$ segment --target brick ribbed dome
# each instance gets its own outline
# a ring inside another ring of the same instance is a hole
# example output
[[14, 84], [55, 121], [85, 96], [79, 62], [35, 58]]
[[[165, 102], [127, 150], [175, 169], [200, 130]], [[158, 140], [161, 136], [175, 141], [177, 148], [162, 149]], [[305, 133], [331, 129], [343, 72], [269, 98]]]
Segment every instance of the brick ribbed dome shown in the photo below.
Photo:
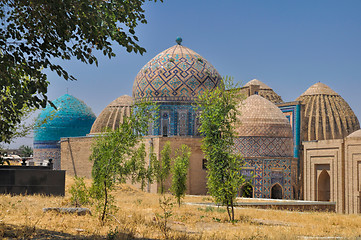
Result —
[[308, 89], [299, 97], [295, 100], [300, 101], [305, 105], [304, 108], [302, 134], [302, 140], [307, 141], [318, 140], [337, 139], [341, 139], [347, 136], [351, 133], [359, 129], [360, 129], [359, 121], [349, 105], [342, 97], [326, 85], [320, 82], [313, 85]]
[[289, 122], [280, 109], [274, 104], [268, 100], [258, 95], [252, 95], [243, 101], [240, 105], [241, 116], [240, 117], [241, 124], [236, 130], [239, 136], [261, 136], [284, 137], [292, 137], [292, 132], [291, 127]]
[[241, 103], [240, 102], [239, 109], [241, 114], [240, 119], [240, 124], [236, 129], [238, 137], [235, 141], [235, 147], [242, 156], [247, 157], [289, 157], [293, 156], [293, 138], [291, 126], [287, 119], [276, 105], [268, 100], [258, 95], [251, 95]]
[[248, 96], [255, 94], [257, 91], [257, 94], [274, 103], [283, 103], [283, 101], [281, 97], [277, 94], [276, 94], [272, 88], [260, 81], [256, 79], [253, 79], [247, 83], [241, 88], [241, 92], [243, 92]]
[[179, 44], [178, 44], [160, 53], [146, 64], [138, 73], [135, 79], [133, 87], [133, 96], [136, 100], [142, 98], [153, 101], [193, 101], [206, 89], [211, 90], [218, 86], [221, 82], [221, 77], [215, 68], [204, 58], [192, 50]]
[[127, 95], [126, 95], [119, 97], [110, 103], [100, 114], [96, 119], [91, 129], [90, 134], [97, 134], [101, 133], [107, 128], [113, 130], [115, 130], [119, 125], [122, 121], [124, 116], [129, 116], [131, 111], [131, 107], [133, 104], [133, 98]]

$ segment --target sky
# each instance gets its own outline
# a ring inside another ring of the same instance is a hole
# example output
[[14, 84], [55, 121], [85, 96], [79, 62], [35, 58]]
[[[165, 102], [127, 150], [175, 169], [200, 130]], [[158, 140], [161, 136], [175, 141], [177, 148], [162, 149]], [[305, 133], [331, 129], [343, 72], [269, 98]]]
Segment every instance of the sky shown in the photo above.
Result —
[[[70, 74], [77, 78], [77, 81], [67, 81], [48, 71], [48, 79], [50, 83], [48, 94], [50, 101], [68, 93], [86, 102], [97, 116], [110, 102], [122, 95], [131, 95], [134, 80], [139, 70], [150, 60], [162, 51], [176, 44], [175, 40], [179, 35], [183, 40], [182, 44], [200, 54], [212, 64], [222, 76], [231, 76], [242, 85], [255, 78], [270, 86], [285, 102], [294, 100], [312, 85], [320, 80], [342, 96], [352, 108], [357, 117], [361, 119], [361, 0], [304, 0], [300, 1], [288, 0], [171, 0], [164, 0], [164, 2], [147, 2], [144, 8], [148, 23], [140, 25], [136, 28], [136, 34], [139, 38], [139, 44], [148, 51], [142, 55], [128, 52], [123, 48], [114, 46], [117, 56], [111, 60], [98, 54], [99, 66], [89, 65], [73, 60], [65, 62], [58, 60]], [[17, 147], [23, 144], [32, 146], [32, 135], [24, 139], [18, 139], [8, 147]]]

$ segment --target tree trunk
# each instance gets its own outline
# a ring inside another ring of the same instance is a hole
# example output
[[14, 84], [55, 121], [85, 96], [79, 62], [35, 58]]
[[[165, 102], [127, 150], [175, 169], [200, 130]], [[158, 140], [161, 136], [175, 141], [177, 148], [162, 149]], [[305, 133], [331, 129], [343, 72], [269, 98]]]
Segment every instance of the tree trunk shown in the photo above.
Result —
[[232, 223], [234, 220], [234, 208], [233, 199], [231, 199], [231, 211], [232, 219]]
[[105, 192], [104, 206], [102, 214], [101, 222], [103, 223], [105, 218], [107, 207], [108, 202], [107, 195], [107, 189], [106, 180], [104, 180], [104, 194]]
[[226, 206], [228, 215], [229, 217], [230, 222], [231, 220], [231, 215], [229, 207], [230, 207], [228, 203], [227, 202], [227, 206]]

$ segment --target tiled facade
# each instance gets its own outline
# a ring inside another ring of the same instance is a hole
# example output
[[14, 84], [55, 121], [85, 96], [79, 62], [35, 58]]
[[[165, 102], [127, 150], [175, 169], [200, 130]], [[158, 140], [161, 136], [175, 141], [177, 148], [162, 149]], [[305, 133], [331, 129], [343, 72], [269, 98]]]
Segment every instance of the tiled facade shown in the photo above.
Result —
[[246, 172], [252, 172], [253, 176], [250, 180], [253, 186], [253, 194], [255, 198], [271, 198], [271, 191], [272, 187], [278, 184], [282, 187], [282, 199], [294, 199], [295, 195], [295, 187], [297, 179], [296, 177], [297, 167], [297, 160], [293, 158], [265, 158], [260, 157], [258, 158], [244, 158], [244, 168], [241, 173], [246, 176], [251, 174]]
[[33, 157], [36, 162], [42, 162], [47, 161], [50, 159], [54, 160], [53, 161], [53, 165], [54, 169], [60, 170], [61, 168], [61, 163], [60, 146], [59, 141], [45, 141], [41, 142], [37, 141], [39, 142], [34, 142], [34, 146]]
[[194, 106], [190, 104], [171, 104], [161, 104], [159, 107], [159, 117], [155, 123], [150, 126], [149, 135], [160, 136], [199, 136], [198, 128], [199, 124], [196, 111]]

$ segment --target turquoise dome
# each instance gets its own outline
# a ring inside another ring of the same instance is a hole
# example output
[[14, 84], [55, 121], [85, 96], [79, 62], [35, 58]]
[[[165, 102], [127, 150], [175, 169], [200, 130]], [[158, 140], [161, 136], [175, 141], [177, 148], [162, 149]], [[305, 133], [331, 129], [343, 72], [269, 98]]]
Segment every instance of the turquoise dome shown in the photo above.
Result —
[[55, 141], [59, 141], [63, 137], [71, 137], [84, 136], [89, 133], [92, 126], [96, 118], [95, 114], [92, 111], [84, 102], [68, 94], [66, 94], [53, 101], [53, 104], [58, 108], [56, 109], [49, 105], [40, 113], [36, 121], [36, 126], [34, 132], [34, 142]]

